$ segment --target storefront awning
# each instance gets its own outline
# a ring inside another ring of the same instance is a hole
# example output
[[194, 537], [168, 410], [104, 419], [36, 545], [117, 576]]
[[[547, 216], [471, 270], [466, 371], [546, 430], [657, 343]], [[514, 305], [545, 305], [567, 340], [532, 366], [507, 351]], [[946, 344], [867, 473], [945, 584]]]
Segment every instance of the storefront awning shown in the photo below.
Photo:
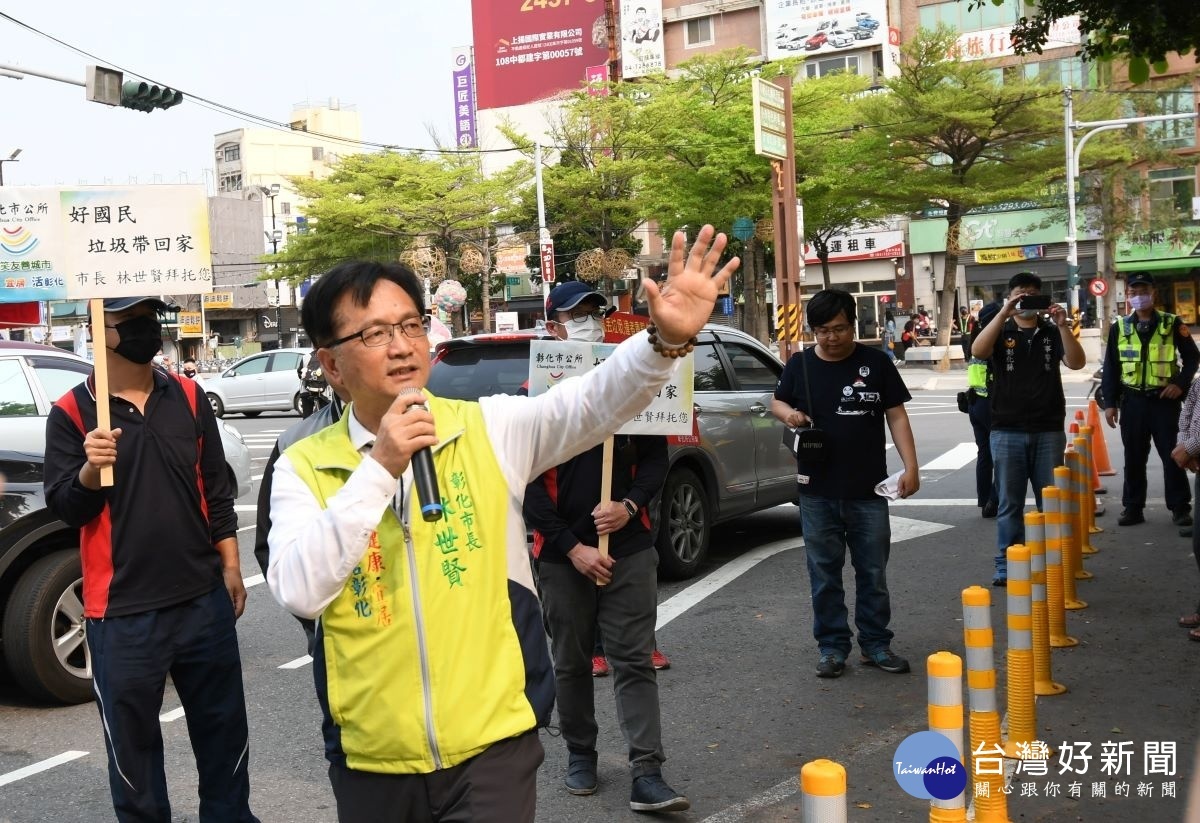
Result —
[[1183, 257], [1179, 258], [1173, 258], [1142, 260], [1116, 261], [1115, 268], [1117, 272], [1140, 271], [1150, 271], [1183, 270], [1195, 268], [1200, 268], [1200, 257]]

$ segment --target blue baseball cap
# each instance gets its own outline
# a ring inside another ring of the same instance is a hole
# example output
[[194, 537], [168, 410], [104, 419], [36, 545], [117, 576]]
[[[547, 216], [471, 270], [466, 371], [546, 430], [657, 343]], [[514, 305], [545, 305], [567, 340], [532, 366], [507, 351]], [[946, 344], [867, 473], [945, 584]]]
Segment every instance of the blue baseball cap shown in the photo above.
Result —
[[160, 313], [179, 310], [179, 306], [169, 303], [158, 297], [148, 296], [130, 296], [104, 299], [104, 311], [109, 312], [120, 311], [148, 301], [156, 311]]
[[584, 300], [590, 297], [596, 297], [601, 307], [607, 304], [606, 298], [586, 283], [579, 281], [568, 281], [553, 288], [548, 297], [546, 305], [547, 317], [551, 318], [554, 313], [560, 311], [569, 311], [573, 309]]

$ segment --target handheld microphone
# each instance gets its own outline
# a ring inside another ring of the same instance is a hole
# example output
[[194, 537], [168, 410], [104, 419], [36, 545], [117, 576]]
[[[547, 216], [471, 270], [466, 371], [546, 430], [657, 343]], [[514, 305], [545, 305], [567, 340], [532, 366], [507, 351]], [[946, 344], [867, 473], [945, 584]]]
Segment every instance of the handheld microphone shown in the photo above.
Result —
[[[430, 449], [426, 446], [413, 454], [411, 461], [413, 473], [413, 484], [416, 490], [419, 505], [423, 519], [430, 522], [440, 520], [444, 513], [439, 491], [434, 463]], [[413, 387], [403, 389], [402, 394], [419, 393], [420, 389]], [[428, 409], [424, 404], [410, 406], [410, 408]]]

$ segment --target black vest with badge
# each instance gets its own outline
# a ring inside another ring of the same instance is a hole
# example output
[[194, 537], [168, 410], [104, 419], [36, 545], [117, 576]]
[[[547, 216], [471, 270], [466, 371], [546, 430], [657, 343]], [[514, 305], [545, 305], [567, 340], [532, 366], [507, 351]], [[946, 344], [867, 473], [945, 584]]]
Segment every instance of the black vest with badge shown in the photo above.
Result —
[[1060, 372], [1063, 350], [1060, 333], [1053, 323], [1042, 321], [1031, 331], [1022, 330], [1012, 318], [1005, 323], [991, 355], [992, 386], [990, 392], [993, 429], [1033, 432], [1063, 431], [1066, 411]]

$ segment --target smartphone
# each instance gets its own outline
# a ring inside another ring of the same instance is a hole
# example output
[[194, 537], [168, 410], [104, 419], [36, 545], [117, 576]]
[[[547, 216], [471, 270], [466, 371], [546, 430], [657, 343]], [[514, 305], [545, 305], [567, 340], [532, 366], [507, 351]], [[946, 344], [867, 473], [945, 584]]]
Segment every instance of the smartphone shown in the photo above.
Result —
[[1050, 295], [1024, 295], [1018, 303], [1016, 309], [1020, 311], [1033, 310], [1044, 311], [1049, 310], [1052, 304]]

